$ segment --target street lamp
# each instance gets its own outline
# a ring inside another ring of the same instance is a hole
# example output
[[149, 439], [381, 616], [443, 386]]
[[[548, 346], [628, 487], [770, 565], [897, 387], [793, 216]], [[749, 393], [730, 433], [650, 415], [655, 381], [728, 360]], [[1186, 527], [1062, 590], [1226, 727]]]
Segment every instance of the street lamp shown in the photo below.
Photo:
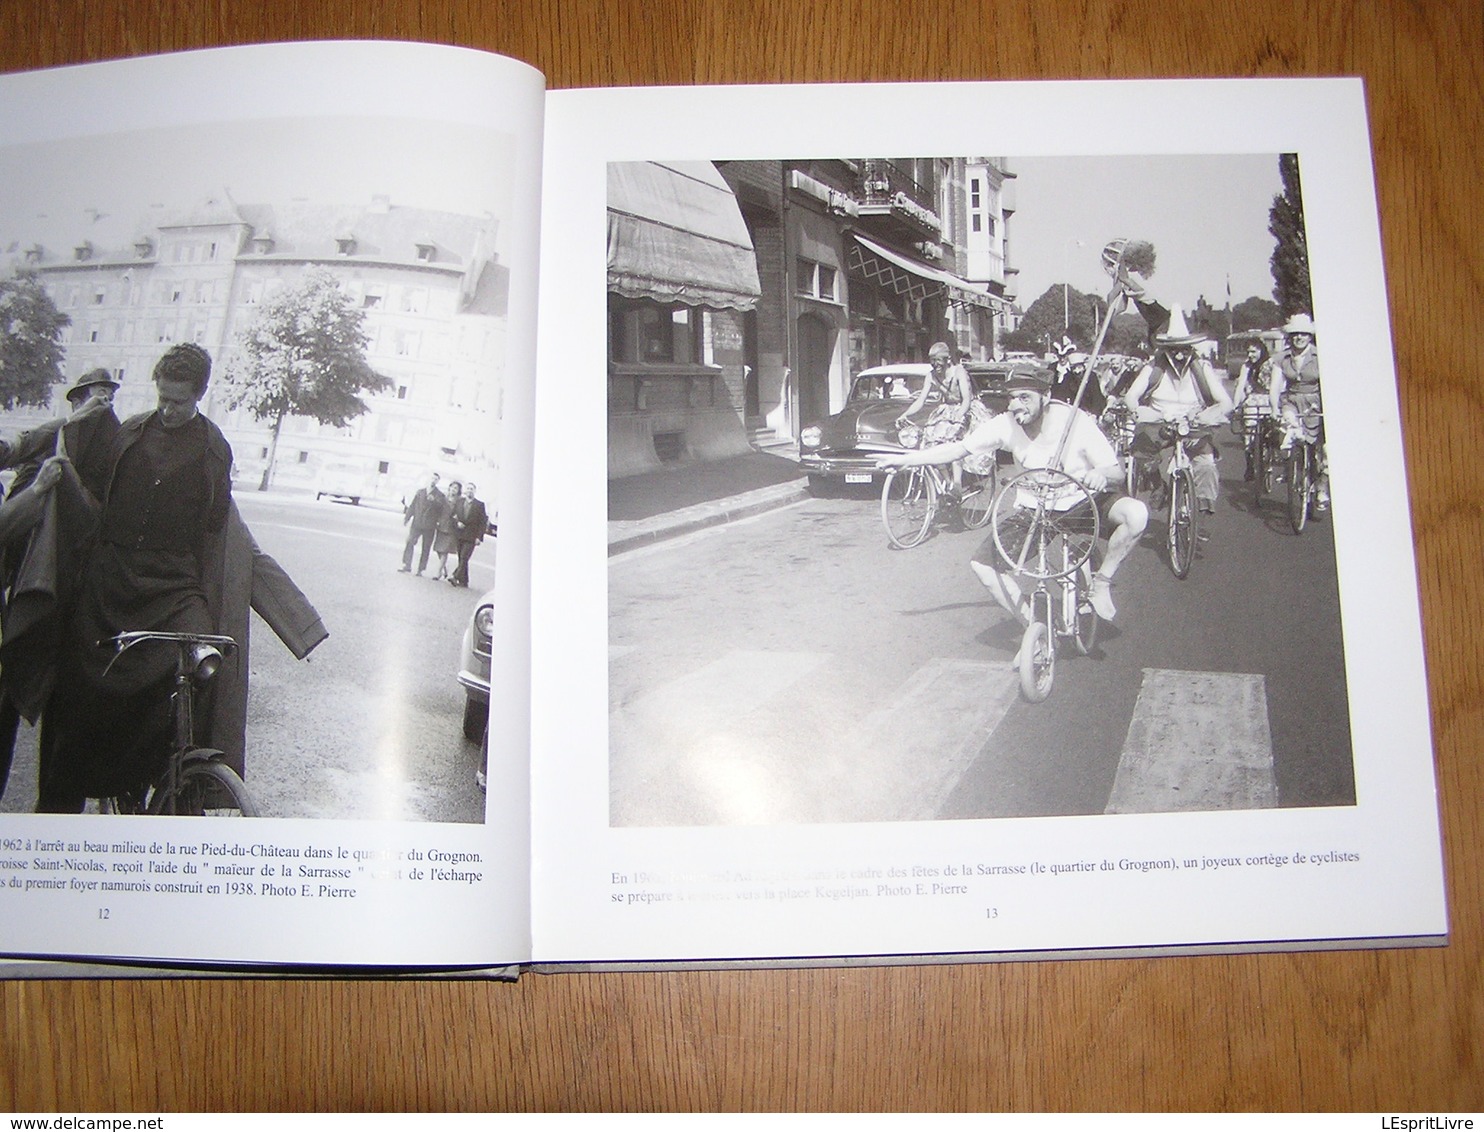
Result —
[[1073, 239], [1065, 242], [1063, 249], [1064, 255], [1063, 259], [1064, 267], [1063, 273], [1064, 281], [1063, 285], [1064, 299], [1064, 336], [1069, 337], [1070, 326], [1069, 319], [1069, 298], [1068, 294], [1069, 284], [1069, 252], [1072, 245], [1081, 248], [1086, 246], [1082, 240]]

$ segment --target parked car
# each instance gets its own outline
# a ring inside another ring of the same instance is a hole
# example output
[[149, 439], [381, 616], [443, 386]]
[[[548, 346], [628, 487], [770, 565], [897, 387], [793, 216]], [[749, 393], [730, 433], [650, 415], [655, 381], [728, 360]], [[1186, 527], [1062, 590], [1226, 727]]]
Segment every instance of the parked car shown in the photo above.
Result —
[[472, 742], [483, 743], [489, 714], [492, 628], [494, 612], [494, 593], [492, 589], [480, 597], [469, 619], [462, 637], [457, 681], [466, 693], [462, 727], [465, 738]]
[[335, 460], [326, 462], [317, 473], [315, 481], [316, 500], [326, 497], [348, 501], [353, 505], [358, 505], [363, 497], [369, 497], [374, 491], [374, 479], [370, 471], [360, 462]]
[[[819, 489], [831, 483], [866, 484], [877, 483], [881, 475], [874, 466], [877, 455], [903, 450], [897, 438], [896, 422], [920, 391], [932, 368], [927, 363], [901, 363], [868, 368], [856, 376], [844, 407], [822, 424], [804, 428], [800, 435], [800, 464], [808, 474], [811, 488]], [[925, 415], [936, 402], [932, 397], [922, 411]]]

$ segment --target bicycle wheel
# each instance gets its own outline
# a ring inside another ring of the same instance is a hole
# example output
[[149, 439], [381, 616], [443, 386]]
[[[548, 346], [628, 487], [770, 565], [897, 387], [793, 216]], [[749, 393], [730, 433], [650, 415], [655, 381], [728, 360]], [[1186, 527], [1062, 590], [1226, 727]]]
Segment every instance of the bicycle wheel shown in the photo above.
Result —
[[938, 493], [935, 479], [929, 469], [921, 467], [896, 469], [888, 475], [883, 486], [881, 506], [883, 520], [891, 545], [900, 549], [909, 549], [921, 543], [928, 531], [936, 514], [938, 502]]
[[1276, 482], [1276, 456], [1274, 439], [1264, 428], [1260, 435], [1260, 447], [1261, 459], [1258, 470], [1259, 497], [1273, 495]]
[[1187, 469], [1181, 468], [1172, 473], [1170, 485], [1170, 497], [1167, 528], [1167, 545], [1170, 567], [1177, 578], [1184, 579], [1188, 574], [1193, 562], [1196, 540], [1196, 519], [1191, 475]]
[[985, 474], [972, 473], [966, 470], [963, 475], [963, 495], [959, 503], [960, 519], [966, 529], [976, 530], [985, 527], [992, 517], [996, 485], [996, 477], [993, 469]]
[[1079, 567], [1091, 557], [1099, 534], [1098, 510], [1090, 491], [1075, 478], [1054, 469], [1028, 469], [1007, 482], [997, 495], [992, 510], [992, 531], [996, 550], [1005, 564], [1019, 576], [1040, 580], [1062, 576]]
[[1054, 679], [1055, 651], [1045, 624], [1039, 621], [1032, 621], [1026, 628], [1022, 638], [1019, 656], [1019, 680], [1022, 694], [1027, 701], [1037, 703], [1044, 701], [1050, 694]]
[[1084, 563], [1075, 576], [1075, 584], [1070, 579], [1065, 583], [1070, 589], [1070, 599], [1074, 606], [1070, 627], [1074, 646], [1079, 655], [1088, 656], [1095, 646], [1100, 618], [1091, 605], [1088, 595], [1091, 583], [1091, 572], [1090, 563]]
[[1288, 482], [1288, 516], [1295, 535], [1302, 533], [1308, 517], [1311, 483], [1308, 445], [1299, 441], [1294, 446], [1288, 458], [1286, 471]]
[[177, 787], [174, 795], [158, 790], [149, 805], [149, 813], [153, 815], [236, 817], [258, 817], [258, 808], [245, 784], [232, 768], [212, 757], [193, 758], [181, 765]]

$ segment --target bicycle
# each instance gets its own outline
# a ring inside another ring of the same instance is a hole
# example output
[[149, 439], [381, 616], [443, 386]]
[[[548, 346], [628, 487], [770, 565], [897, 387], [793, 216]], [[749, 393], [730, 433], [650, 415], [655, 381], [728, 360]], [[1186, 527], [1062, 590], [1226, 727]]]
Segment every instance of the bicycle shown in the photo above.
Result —
[[[918, 545], [926, 538], [941, 507], [946, 503], [955, 509], [963, 526], [971, 530], [981, 529], [990, 521], [996, 486], [996, 466], [993, 456], [967, 458], [961, 471], [962, 490], [956, 492], [946, 469], [951, 465], [929, 465], [897, 468], [888, 473], [883, 484], [881, 500], [881, 514], [890, 544], [899, 549], [909, 549]], [[900, 437], [904, 448], [916, 448], [921, 439], [921, 429], [909, 424], [902, 427]]]
[[1241, 406], [1239, 428], [1245, 444], [1247, 462], [1252, 472], [1254, 500], [1259, 503], [1264, 496], [1271, 496], [1278, 481], [1278, 469], [1281, 462], [1278, 457], [1279, 441], [1276, 418], [1267, 407], [1245, 403]]
[[1323, 473], [1323, 455], [1320, 424], [1306, 419], [1302, 429], [1292, 440], [1285, 461], [1285, 474], [1287, 481], [1287, 512], [1291, 527], [1296, 535], [1302, 534], [1310, 515], [1316, 508], [1319, 491], [1319, 480]]
[[1094, 495], [1081, 481], [1056, 469], [1027, 469], [1007, 482], [994, 503], [992, 535], [998, 555], [1015, 574], [1038, 583], [1029, 596], [1029, 620], [1022, 636], [1017, 665], [1021, 693], [1028, 702], [1039, 703], [1049, 697], [1054, 681], [1056, 656], [1061, 642], [1070, 641], [1078, 655], [1088, 656], [1095, 646], [1099, 619], [1089, 600], [1092, 575], [1091, 561], [1099, 534], [1100, 520]]
[[1148, 459], [1140, 463], [1139, 487], [1158, 482], [1164, 493], [1162, 504], [1167, 507], [1166, 530], [1167, 560], [1174, 575], [1182, 580], [1187, 577], [1193, 564], [1199, 533], [1199, 523], [1195, 501], [1193, 465], [1190, 453], [1191, 447], [1211, 437], [1211, 426], [1195, 424], [1188, 416], [1162, 423], [1159, 430], [1161, 449], [1159, 459], [1164, 460], [1164, 450], [1169, 449], [1170, 453], [1163, 477], [1151, 473]]
[[104, 677], [125, 652], [147, 642], [174, 643], [177, 655], [171, 698], [171, 714], [174, 731], [173, 747], [164, 772], [139, 795], [120, 795], [99, 800], [103, 812], [156, 816], [160, 815], [257, 817], [260, 810], [242, 779], [226, 762], [222, 751], [198, 746], [194, 740], [194, 702], [196, 689], [210, 682], [224, 658], [236, 650], [237, 642], [231, 636], [142, 630], [124, 632], [98, 642], [99, 647], [112, 646], [116, 651], [104, 670]]

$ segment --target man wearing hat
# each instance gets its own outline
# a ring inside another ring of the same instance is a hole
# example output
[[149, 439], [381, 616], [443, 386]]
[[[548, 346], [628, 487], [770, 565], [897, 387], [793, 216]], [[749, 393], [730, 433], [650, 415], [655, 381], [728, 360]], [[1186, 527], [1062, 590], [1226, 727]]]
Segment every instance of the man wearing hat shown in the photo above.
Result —
[[[1087, 487], [1097, 498], [1100, 515], [1109, 534], [1103, 560], [1092, 581], [1088, 599], [1101, 619], [1112, 621], [1116, 612], [1111, 595], [1112, 578], [1147, 526], [1148, 509], [1140, 500], [1114, 492], [1123, 482], [1123, 468], [1110, 442], [1090, 414], [1050, 398], [1051, 375], [1039, 368], [1017, 366], [1004, 383], [1009, 395], [1009, 408], [973, 429], [964, 439], [914, 451], [881, 455], [876, 463], [883, 469], [946, 463], [969, 456], [1008, 451], [1023, 469], [1057, 467]], [[1002, 569], [992, 534], [976, 551], [969, 565], [1002, 607], [1028, 622], [1029, 608], [1018, 581]]]
[[[1273, 384], [1273, 395], [1278, 405], [1284, 431], [1281, 451], [1286, 454], [1300, 436], [1309, 441], [1322, 440], [1322, 408], [1315, 328], [1313, 321], [1307, 314], [1300, 313], [1293, 316], [1284, 327], [1286, 353], [1279, 359]], [[1323, 448], [1321, 443], [1316, 480], [1315, 511], [1321, 513], [1329, 508], [1329, 484]]]
[[54, 454], [65, 456], [72, 462], [84, 484], [97, 500], [101, 500], [106, 478], [108, 451], [120, 423], [112, 409], [113, 392], [120, 386], [106, 369], [98, 368], [83, 374], [65, 395], [72, 409], [67, 417], [54, 419], [24, 433], [11, 443], [0, 441], [0, 468], [16, 467], [18, 471], [12, 485], [12, 493], [20, 491], [31, 483], [43, 461]]
[[[1233, 408], [1231, 398], [1210, 364], [1196, 352], [1195, 345], [1206, 340], [1204, 335], [1189, 332], [1182, 308], [1173, 305], [1166, 329], [1155, 336], [1156, 355], [1134, 380], [1123, 399], [1143, 425], [1155, 426], [1185, 418], [1201, 425], [1216, 425], [1228, 420]], [[1192, 474], [1197, 507], [1202, 513], [1213, 513], [1219, 490], [1219, 476], [1216, 468], [1214, 444], [1208, 439], [1192, 449]], [[1142, 429], [1135, 443], [1135, 451], [1143, 455], [1156, 455], [1163, 446], [1155, 427]]]

